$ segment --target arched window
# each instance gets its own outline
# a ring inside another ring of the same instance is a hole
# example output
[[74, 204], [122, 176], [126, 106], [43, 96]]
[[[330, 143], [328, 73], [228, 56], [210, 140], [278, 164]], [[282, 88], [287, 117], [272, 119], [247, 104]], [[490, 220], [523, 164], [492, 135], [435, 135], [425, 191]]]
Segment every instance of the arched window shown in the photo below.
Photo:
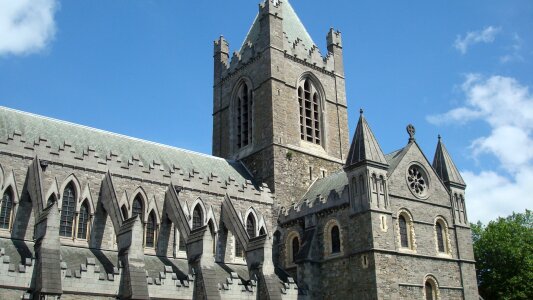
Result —
[[198, 204], [197, 204], [194, 209], [193, 212], [193, 221], [192, 228], [193, 230], [199, 228], [203, 226], [203, 215], [201, 206]]
[[244, 81], [239, 87], [237, 92], [236, 107], [236, 114], [237, 118], [236, 122], [237, 148], [241, 148], [246, 146], [252, 143], [252, 126], [253, 122], [252, 118], [253, 114], [253, 104], [252, 93], [247, 84]]
[[140, 195], [137, 195], [134, 200], [132, 204], [132, 217], [140, 216], [142, 222], [143, 220], [144, 222], [144, 213], [143, 202]]
[[266, 232], [264, 227], [261, 227], [259, 233], [260, 236], [265, 235], [266, 235]]
[[402, 215], [400, 215], [399, 218], [399, 225], [400, 237], [401, 247], [408, 248], [409, 248], [409, 243], [408, 226], [405, 217]]
[[292, 256], [291, 256], [293, 264], [295, 261], [295, 259], [297, 255], [299, 252], [300, 244], [299, 239], [296, 235], [292, 240]]
[[11, 188], [8, 188], [4, 193], [2, 199], [1, 198], [0, 211], [0, 229], [5, 229], [9, 230], [11, 227], [12, 218], [13, 198], [13, 194]]
[[148, 248], [154, 248], [155, 244], [156, 236], [156, 220], [153, 210], [148, 216], [148, 220], [146, 224], [145, 242], [145, 246]]
[[254, 216], [250, 213], [248, 216], [247, 220], [246, 225], [247, 232], [249, 237], [252, 238], [256, 237], [255, 220]]
[[178, 245], [178, 251], [184, 251], [182, 252], [186, 251], [186, 242], [184, 238], [183, 238], [179, 232], [178, 231], [178, 236], [179, 240]]
[[319, 94], [316, 87], [313, 84], [309, 78], [305, 78], [298, 88], [298, 96], [300, 112], [300, 125], [301, 139], [313, 143], [320, 145], [322, 140], [321, 129], [321, 106]]
[[438, 286], [437, 281], [432, 276], [428, 276], [424, 284], [424, 295], [425, 295], [424, 299], [429, 300], [435, 300], [439, 299]]
[[60, 221], [60, 236], [67, 237], [73, 237], [73, 231], [76, 197], [75, 190], [72, 183], [69, 183], [65, 188], [63, 192], [62, 201], [62, 207]]
[[331, 229], [331, 252], [334, 253], [339, 253], [341, 250], [340, 234], [339, 227], [335, 225]]
[[90, 214], [89, 213], [88, 200], [85, 200], [82, 205], [81, 204], [80, 211], [78, 217], [78, 225], [77, 238], [80, 239], [87, 239], [89, 226], [88, 227], [89, 218]]
[[445, 246], [444, 235], [445, 237], [444, 229], [441, 223], [437, 221], [436, 226], [437, 244], [439, 253], [440, 252], [445, 252]]
[[121, 210], [122, 215], [124, 220], [126, 220], [128, 215], [126, 205], [122, 205]]

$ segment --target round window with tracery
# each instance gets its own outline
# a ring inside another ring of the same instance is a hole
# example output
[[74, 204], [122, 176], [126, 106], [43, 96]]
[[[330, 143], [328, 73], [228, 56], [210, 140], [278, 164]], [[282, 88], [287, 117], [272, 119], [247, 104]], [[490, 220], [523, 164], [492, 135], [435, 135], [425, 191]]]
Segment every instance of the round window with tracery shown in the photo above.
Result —
[[420, 167], [416, 165], [413, 165], [409, 167], [407, 174], [407, 182], [410, 189], [414, 195], [420, 198], [427, 197], [428, 193], [428, 187], [429, 183], [425, 171]]

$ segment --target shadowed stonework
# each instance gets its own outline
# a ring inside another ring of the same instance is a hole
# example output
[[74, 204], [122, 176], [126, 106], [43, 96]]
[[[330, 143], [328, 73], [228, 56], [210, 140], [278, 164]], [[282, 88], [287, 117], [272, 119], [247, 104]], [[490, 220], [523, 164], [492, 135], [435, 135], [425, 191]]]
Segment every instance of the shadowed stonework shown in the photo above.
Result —
[[321, 53], [287, 0], [267, 0], [259, 5], [259, 12], [241, 47], [230, 57], [229, 44], [222, 36], [214, 42], [213, 156], [189, 151], [0, 107], [0, 185], [2, 196], [0, 208], [0, 299], [396, 299], [478, 299], [470, 230], [465, 205], [465, 184], [440, 137], [433, 163], [429, 162], [416, 143], [414, 126], [410, 125], [408, 143], [394, 153], [384, 154], [362, 111], [350, 145], [341, 33], [330, 28], [327, 34], [327, 48]]

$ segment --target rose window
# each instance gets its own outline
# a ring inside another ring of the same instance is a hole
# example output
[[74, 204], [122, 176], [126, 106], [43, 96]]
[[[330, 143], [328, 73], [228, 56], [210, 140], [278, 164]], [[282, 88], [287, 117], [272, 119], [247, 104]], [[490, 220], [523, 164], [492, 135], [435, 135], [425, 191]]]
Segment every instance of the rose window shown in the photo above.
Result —
[[409, 187], [414, 194], [419, 197], [424, 197], [427, 195], [428, 185], [427, 177], [424, 171], [420, 167], [413, 165], [408, 169], [407, 180]]

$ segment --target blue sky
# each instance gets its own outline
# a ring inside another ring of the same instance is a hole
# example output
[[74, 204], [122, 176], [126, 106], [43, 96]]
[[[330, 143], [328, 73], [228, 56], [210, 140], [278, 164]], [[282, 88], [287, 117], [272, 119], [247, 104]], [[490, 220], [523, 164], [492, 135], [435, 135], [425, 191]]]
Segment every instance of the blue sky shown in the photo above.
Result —
[[[532, 207], [533, 181], [533, 2], [528, 0], [494, 1], [490, 0], [410, 1], [363, 1], [333, 0], [329, 1], [291, 0], [292, 4], [310, 34], [325, 54], [325, 35], [331, 26], [342, 31], [351, 132], [355, 129], [359, 107], [364, 108], [366, 116], [384, 151], [390, 152], [404, 146], [407, 142], [406, 125], [412, 122], [417, 129], [417, 140], [431, 161], [440, 134], [468, 184], [467, 201], [471, 221], [487, 220]], [[232, 51], [239, 48], [257, 12], [259, 0], [199, 1], [150, 1], [116, 0], [112, 1], [0, 0], [0, 105], [205, 153], [211, 153], [212, 65], [212, 43], [221, 33], [228, 39]]]

